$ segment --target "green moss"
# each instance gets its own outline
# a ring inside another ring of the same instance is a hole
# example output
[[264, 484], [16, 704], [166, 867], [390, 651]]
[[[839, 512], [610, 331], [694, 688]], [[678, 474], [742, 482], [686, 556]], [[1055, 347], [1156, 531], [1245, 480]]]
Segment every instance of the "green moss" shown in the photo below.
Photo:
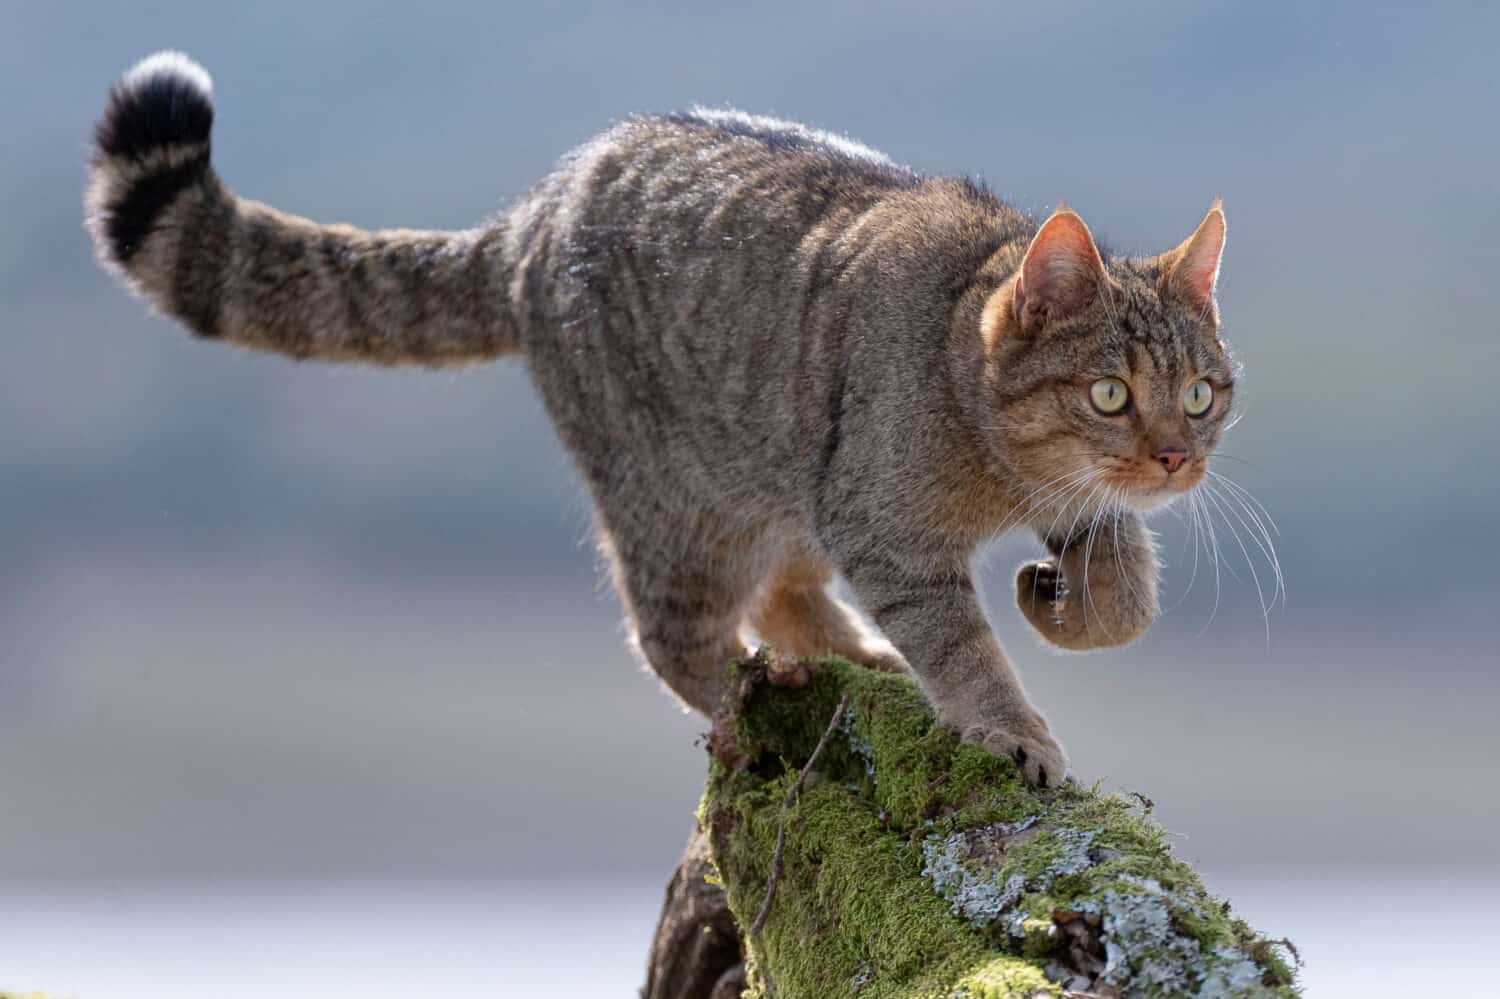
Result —
[[[850, 698], [841, 729], [830, 739], [788, 817], [783, 869], [770, 917], [751, 947], [752, 982], [762, 989], [767, 968], [778, 997], [1011, 996], [1062, 995], [1062, 980], [1114, 986], [1125, 996], [1295, 995], [1291, 971], [1276, 948], [1225, 913], [1189, 867], [1172, 858], [1164, 833], [1133, 801], [1071, 786], [1046, 792], [1026, 787], [1013, 763], [966, 744], [935, 722], [919, 690], [908, 680], [834, 660], [821, 662], [805, 689], [779, 689], [761, 681], [764, 660], [738, 666], [744, 700], [733, 720], [733, 765], [714, 762], [699, 817], [711, 831], [715, 862], [740, 925], [749, 926], [764, 901], [785, 794], [826, 729], [841, 696]], [[1081, 960], [1070, 942], [1096, 956]]]

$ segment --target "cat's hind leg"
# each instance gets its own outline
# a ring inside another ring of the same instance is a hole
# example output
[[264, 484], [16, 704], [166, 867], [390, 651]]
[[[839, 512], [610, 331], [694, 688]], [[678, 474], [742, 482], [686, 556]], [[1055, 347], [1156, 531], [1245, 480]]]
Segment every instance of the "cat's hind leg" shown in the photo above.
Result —
[[599, 545], [612, 564], [616, 585], [626, 611], [631, 643], [648, 666], [686, 706], [711, 717], [718, 708], [725, 688], [729, 661], [750, 654], [740, 630], [753, 589], [753, 578], [735, 558], [723, 559], [721, 550], [709, 558], [704, 550], [666, 552], [646, 546], [631, 545], [624, 539], [604, 534]]
[[752, 628], [776, 651], [795, 656], [820, 656], [834, 654], [882, 671], [903, 672], [908, 668], [896, 649], [864, 624], [855, 610], [830, 592], [833, 570], [829, 563], [810, 554], [799, 553], [774, 569], [757, 594], [750, 620]]

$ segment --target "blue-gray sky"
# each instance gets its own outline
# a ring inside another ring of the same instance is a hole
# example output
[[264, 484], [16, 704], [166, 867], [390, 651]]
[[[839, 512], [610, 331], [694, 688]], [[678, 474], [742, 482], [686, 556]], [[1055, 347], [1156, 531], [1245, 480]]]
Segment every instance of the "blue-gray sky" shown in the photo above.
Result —
[[[1289, 596], [1265, 629], [1249, 573], [1231, 541], [1216, 614], [1212, 574], [1200, 565], [1192, 593], [1135, 648], [1079, 658], [1046, 653], [1004, 601], [1011, 570], [1031, 542], [1009, 541], [988, 560], [992, 616], [1083, 775], [1147, 790], [1191, 856], [1217, 861], [1414, 862], [1435, 849], [1451, 860], [1489, 854], [1496, 737], [1496, 501], [1497, 131], [1496, 8], [1488, 5], [972, 3], [546, 5], [363, 3], [6, 4], [0, 54], [6, 156], [0, 159], [0, 636], [0, 778], [10, 818], [0, 825], [0, 879], [343, 873], [518, 873], [558, 868], [667, 869], [686, 829], [703, 763], [694, 732], [624, 652], [615, 603], [596, 575], [584, 502], [519, 365], [451, 374], [307, 366], [189, 341], [118, 288], [94, 266], [78, 212], [89, 129], [112, 79], [141, 55], [174, 46], [200, 59], [216, 77], [215, 161], [236, 191], [318, 219], [373, 226], [462, 227], [504, 206], [568, 148], [630, 112], [727, 103], [843, 131], [925, 171], [976, 174], [1023, 208], [1042, 213], [1064, 198], [1114, 247], [1152, 253], [1177, 244], [1221, 195], [1230, 223], [1221, 290], [1227, 334], [1244, 366], [1244, 414], [1219, 468], [1253, 490], [1275, 515]], [[1166, 593], [1181, 594], [1192, 564], [1170, 515]]]

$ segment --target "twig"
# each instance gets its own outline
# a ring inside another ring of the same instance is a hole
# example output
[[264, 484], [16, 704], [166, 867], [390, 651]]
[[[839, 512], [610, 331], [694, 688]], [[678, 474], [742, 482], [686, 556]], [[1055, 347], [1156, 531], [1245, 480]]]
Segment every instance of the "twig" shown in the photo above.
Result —
[[845, 693], [838, 703], [828, 725], [798, 776], [789, 789], [783, 801], [777, 836], [773, 854], [771, 871], [763, 903], [749, 930], [751, 936], [758, 936], [770, 913], [783, 865], [783, 855], [787, 823], [789, 812], [808, 775], [811, 771], [830, 737], [838, 725], [848, 703], [849, 695]]

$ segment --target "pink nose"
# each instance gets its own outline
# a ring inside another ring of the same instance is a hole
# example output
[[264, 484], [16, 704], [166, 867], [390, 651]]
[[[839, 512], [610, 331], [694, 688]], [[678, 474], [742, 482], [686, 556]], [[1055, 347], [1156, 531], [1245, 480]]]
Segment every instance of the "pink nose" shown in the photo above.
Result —
[[1188, 453], [1186, 449], [1178, 447], [1163, 447], [1152, 456], [1161, 463], [1168, 473], [1174, 473], [1187, 461]]

